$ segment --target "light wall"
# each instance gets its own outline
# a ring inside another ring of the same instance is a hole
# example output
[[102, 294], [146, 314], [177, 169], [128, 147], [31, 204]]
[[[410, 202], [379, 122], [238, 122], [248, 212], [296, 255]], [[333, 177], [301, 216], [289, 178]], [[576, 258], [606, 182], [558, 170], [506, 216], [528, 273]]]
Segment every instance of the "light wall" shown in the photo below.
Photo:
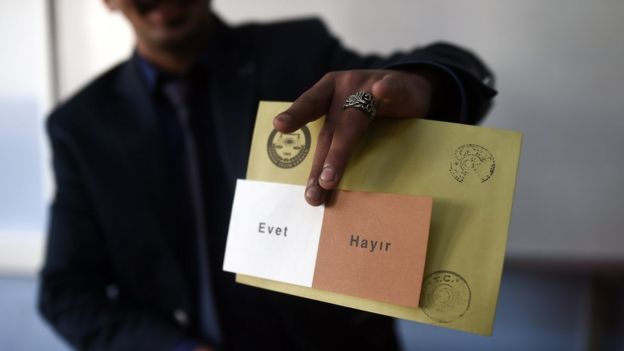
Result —
[[[220, 0], [213, 5], [227, 21], [233, 23], [250, 20], [263, 21], [313, 15], [321, 17], [346, 45], [368, 52], [388, 52], [438, 40], [452, 41], [475, 50], [489, 63], [497, 75], [500, 94], [496, 100], [496, 106], [484, 125], [523, 131], [525, 135], [509, 241], [509, 257], [592, 262], [616, 260], [622, 262], [624, 254], [623, 218], [619, 200], [624, 197], [624, 189], [621, 185], [624, 174], [624, 120], [622, 104], [624, 91], [621, 87], [624, 77], [624, 2], [616, 0], [586, 1], [577, 0], [527, 1], [496, 0], [448, 1], [431, 0], [351, 1], [316, 0], [264, 1]], [[127, 56], [132, 48], [132, 34], [119, 15], [109, 15], [100, 1], [58, 0], [61, 97], [68, 96], [99, 72]]]
[[31, 274], [41, 262], [46, 208], [49, 197], [51, 185], [47, 150], [43, 130], [44, 115], [52, 108], [52, 92], [48, 22], [46, 2], [39, 0], [25, 0], [21, 1], [0, 1], [0, 46], [2, 50], [0, 57], [0, 272], [26, 272]]

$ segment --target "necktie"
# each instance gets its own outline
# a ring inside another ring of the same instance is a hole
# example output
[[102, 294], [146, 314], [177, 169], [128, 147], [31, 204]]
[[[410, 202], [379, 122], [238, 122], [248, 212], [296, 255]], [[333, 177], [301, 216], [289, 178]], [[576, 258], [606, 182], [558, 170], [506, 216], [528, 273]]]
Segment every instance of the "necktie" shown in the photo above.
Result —
[[163, 92], [174, 108], [180, 125], [184, 149], [187, 182], [195, 226], [199, 266], [198, 270], [199, 276], [199, 325], [201, 334], [209, 341], [217, 345], [221, 343], [221, 332], [217, 315], [216, 306], [214, 297], [207, 249], [205, 207], [204, 209], [203, 193], [197, 148], [190, 124], [190, 111], [188, 107], [188, 83], [183, 80], [175, 80], [164, 84]]

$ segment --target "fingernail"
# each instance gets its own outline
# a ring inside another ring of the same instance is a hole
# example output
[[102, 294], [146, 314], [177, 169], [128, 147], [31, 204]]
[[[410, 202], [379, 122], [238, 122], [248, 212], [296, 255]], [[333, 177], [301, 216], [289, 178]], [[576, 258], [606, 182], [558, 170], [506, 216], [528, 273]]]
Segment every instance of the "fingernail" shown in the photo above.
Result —
[[305, 196], [310, 200], [314, 202], [318, 202], [319, 201], [321, 196], [320, 189], [316, 186], [311, 186], [306, 189]]
[[291, 122], [292, 118], [292, 116], [286, 114], [282, 114], [278, 116], [277, 115], [277, 119], [282, 122], [288, 123]]
[[335, 177], [335, 173], [332, 167], [330, 166], [325, 166], [322, 171], [321, 176], [320, 174], [320, 179], [325, 182], [329, 182], [333, 181]]

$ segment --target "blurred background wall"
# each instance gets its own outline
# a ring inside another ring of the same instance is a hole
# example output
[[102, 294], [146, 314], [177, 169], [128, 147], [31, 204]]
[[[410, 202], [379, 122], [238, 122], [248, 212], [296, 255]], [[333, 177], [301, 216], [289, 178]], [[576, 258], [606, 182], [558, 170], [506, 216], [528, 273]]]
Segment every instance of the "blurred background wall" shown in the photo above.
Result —
[[[304, 16], [320, 16], [344, 44], [360, 51], [387, 53], [439, 40], [452, 41], [477, 52], [496, 73], [500, 95], [484, 125], [522, 131], [525, 135], [494, 337], [487, 338], [406, 322], [397, 323], [406, 349], [433, 350], [619, 350], [624, 349], [624, 213], [620, 204], [624, 194], [624, 107], [624, 34], [624, 2], [616, 0], [584, 1], [579, 0], [527, 1], [496, 0], [448, 1], [420, 0], [266, 1], [216, 0], [213, 7], [228, 22], [265, 21]], [[23, 350], [38, 348], [65, 350], [63, 346], [37, 318], [34, 311], [35, 273], [40, 264], [45, 220], [45, 208], [52, 190], [46, 145], [41, 129], [45, 114], [54, 104], [70, 96], [100, 72], [130, 55], [133, 41], [130, 28], [119, 14], [110, 14], [99, 0], [25, 0], [0, 3], [0, 74], [0, 277], [0, 349]]]

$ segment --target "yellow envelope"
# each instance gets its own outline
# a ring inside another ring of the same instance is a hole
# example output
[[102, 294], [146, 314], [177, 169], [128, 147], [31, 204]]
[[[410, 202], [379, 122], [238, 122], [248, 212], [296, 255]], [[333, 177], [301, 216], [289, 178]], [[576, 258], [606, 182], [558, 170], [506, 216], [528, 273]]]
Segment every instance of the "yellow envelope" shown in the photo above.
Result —
[[[375, 119], [352, 156], [339, 187], [346, 190], [382, 192], [433, 197], [433, 207], [430, 233], [419, 309], [412, 308], [237, 274], [237, 282], [266, 289], [390, 316], [485, 335], [491, 335], [501, 278], [521, 144], [521, 134], [517, 132], [419, 119], [400, 120], [388, 119]], [[289, 103], [261, 102], [256, 121], [246, 179], [306, 185], [316, 143], [316, 137], [324, 120], [314, 121], [295, 133], [285, 135], [273, 130], [272, 119], [288, 107]]]

